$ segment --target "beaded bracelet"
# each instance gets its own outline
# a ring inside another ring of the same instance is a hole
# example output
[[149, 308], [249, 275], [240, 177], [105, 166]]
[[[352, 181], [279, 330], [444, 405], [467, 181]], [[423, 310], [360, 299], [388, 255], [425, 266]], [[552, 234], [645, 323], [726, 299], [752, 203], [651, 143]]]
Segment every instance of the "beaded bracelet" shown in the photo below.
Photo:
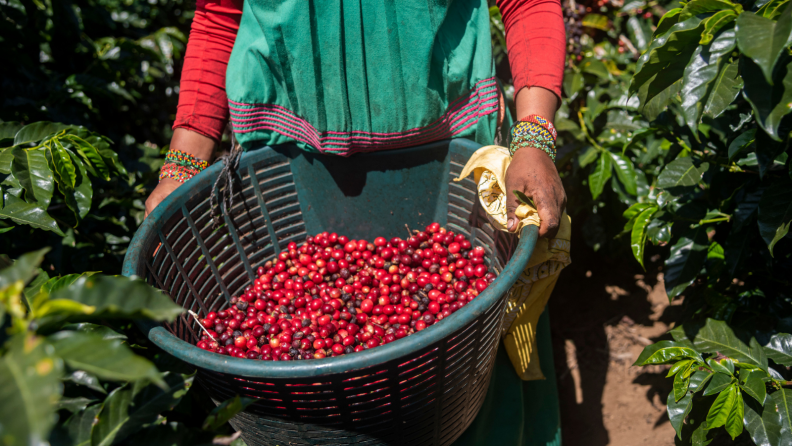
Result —
[[512, 140], [509, 151], [513, 155], [519, 149], [523, 147], [535, 147], [540, 149], [549, 155], [554, 162], [555, 160], [555, 142], [557, 135], [556, 130], [551, 122], [538, 115], [531, 115], [524, 119], [514, 124], [511, 131], [512, 136]]
[[166, 163], [171, 163], [190, 168], [197, 169], [198, 171], [202, 171], [208, 167], [208, 162], [204, 160], [201, 160], [188, 153], [179, 150], [171, 149], [166, 154]]
[[172, 179], [178, 182], [183, 183], [190, 179], [200, 172], [200, 170], [172, 163], [165, 163], [160, 170], [159, 179], [161, 181], [166, 178]]
[[200, 172], [208, 167], [208, 161], [201, 160], [188, 153], [179, 150], [171, 149], [166, 154], [165, 162], [160, 171], [159, 180], [161, 181], [166, 178], [172, 179], [182, 183], [190, 179]]

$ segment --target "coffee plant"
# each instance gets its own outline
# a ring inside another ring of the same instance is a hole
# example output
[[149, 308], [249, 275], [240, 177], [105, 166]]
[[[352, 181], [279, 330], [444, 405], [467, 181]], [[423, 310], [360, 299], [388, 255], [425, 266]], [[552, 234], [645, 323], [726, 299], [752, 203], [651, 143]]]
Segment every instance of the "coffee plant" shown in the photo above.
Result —
[[[182, 422], [194, 401], [193, 391], [194, 369], [172, 358], [163, 358], [155, 353], [145, 357], [146, 349], [124, 334], [123, 327], [128, 319], [147, 319], [157, 321], [171, 321], [184, 310], [159, 291], [138, 280], [88, 273], [51, 277], [38, 267], [47, 249], [22, 255], [15, 263], [4, 257], [0, 258], [0, 324], [4, 329], [0, 335], [0, 379], [2, 383], [0, 413], [0, 441], [5, 446], [49, 444], [56, 445], [128, 445], [213, 444], [218, 428], [252, 401], [247, 399], [234, 398], [215, 408], [201, 424]], [[221, 437], [223, 444], [230, 444], [230, 437]]]
[[668, 376], [674, 378], [674, 390], [668, 398], [668, 413], [680, 444], [706, 445], [723, 429], [734, 439], [742, 433], [759, 445], [780, 445], [792, 442], [792, 422], [789, 417], [792, 356], [792, 319], [790, 227], [792, 220], [792, 172], [789, 159], [792, 101], [792, 3], [783, 1], [732, 3], [728, 1], [695, 0], [666, 11], [656, 4], [629, 3], [608, 12], [605, 34], [598, 42], [593, 31], [581, 36], [582, 58], [570, 64], [564, 82], [565, 100], [556, 122], [562, 136], [559, 166], [567, 188], [571, 213], [583, 216], [585, 242], [596, 249], [616, 250], [627, 245], [643, 267], [646, 245], [653, 244], [664, 259], [663, 277], [670, 300], [684, 295], [684, 318], [672, 332], [673, 339], [648, 346], [635, 364], [673, 364]]
[[[172, 133], [170, 128], [178, 99], [180, 62], [195, 3], [188, 0], [154, 0], [143, 2], [112, 0], [8, 0], [0, 2], [1, 56], [13, 65], [0, 78], [0, 120], [4, 121], [0, 150], [14, 144], [8, 140], [21, 125], [39, 122], [57, 122], [84, 129], [68, 131], [78, 137], [101, 134], [116, 154], [120, 164], [129, 174], [120, 173], [96, 177], [88, 170], [93, 199], [90, 212], [83, 217], [75, 214], [62, 199], [58, 182], [48, 212], [64, 235], [58, 234], [52, 221], [46, 221], [53, 232], [6, 220], [14, 229], [0, 237], [0, 251], [14, 257], [48, 246], [53, 247], [44, 260], [44, 269], [64, 274], [92, 270], [118, 273], [129, 241], [143, 218], [145, 197], [155, 185], [162, 152]], [[78, 192], [72, 207], [86, 206], [87, 198]], [[6, 172], [0, 174], [0, 182], [5, 179]]]

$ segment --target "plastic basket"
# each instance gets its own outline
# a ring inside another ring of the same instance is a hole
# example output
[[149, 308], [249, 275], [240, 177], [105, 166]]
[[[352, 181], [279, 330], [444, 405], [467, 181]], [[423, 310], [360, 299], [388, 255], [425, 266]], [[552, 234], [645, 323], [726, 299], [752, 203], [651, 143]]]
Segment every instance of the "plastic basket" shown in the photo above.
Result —
[[214, 230], [210, 214], [209, 195], [222, 166], [216, 163], [167, 197], [141, 225], [125, 258], [123, 275], [137, 275], [169, 294], [175, 302], [202, 315], [225, 308], [230, 297], [238, 294], [254, 279], [255, 270], [292, 241], [301, 243], [307, 235], [325, 230], [371, 240], [377, 235], [406, 237], [406, 225], [421, 229], [434, 220], [484, 247], [498, 277], [481, 295], [446, 319], [418, 333], [386, 345], [353, 354], [319, 360], [263, 361], [234, 358], [207, 352], [193, 346], [200, 328], [184, 314], [171, 325], [140, 324], [152, 341], [167, 352], [198, 367], [198, 381], [217, 403], [238, 394], [259, 400], [230, 421], [248, 445], [450, 445], [475, 419], [486, 394], [500, 338], [507, 292], [526, 265], [538, 238], [535, 227], [525, 228], [520, 238], [494, 230], [484, 217], [473, 180], [453, 181], [479, 144], [459, 139], [412, 148], [342, 158], [304, 152], [292, 146], [268, 147], [243, 154], [238, 171], [240, 185], [232, 209], [220, 212], [224, 225]]

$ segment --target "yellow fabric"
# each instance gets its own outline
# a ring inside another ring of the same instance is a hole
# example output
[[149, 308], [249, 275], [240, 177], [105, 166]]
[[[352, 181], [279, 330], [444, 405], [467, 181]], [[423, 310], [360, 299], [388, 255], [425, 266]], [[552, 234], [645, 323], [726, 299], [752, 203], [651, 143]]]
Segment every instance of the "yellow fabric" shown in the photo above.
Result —
[[[536, 328], [539, 317], [544, 309], [555, 285], [561, 270], [571, 263], [570, 252], [571, 219], [564, 212], [557, 236], [553, 239], [540, 238], [526, 268], [509, 292], [502, 337], [508, 355], [518, 375], [525, 381], [545, 379], [541, 371], [537, 349]], [[498, 146], [486, 146], [476, 151], [467, 163], [457, 181], [461, 181], [472, 173], [478, 186], [479, 198], [491, 224], [497, 229], [507, 232], [506, 197], [503, 191], [507, 169], [511, 161], [508, 149]], [[536, 209], [526, 204], [521, 204], [514, 213], [520, 218], [519, 229], [527, 225], [540, 225], [540, 219]]]

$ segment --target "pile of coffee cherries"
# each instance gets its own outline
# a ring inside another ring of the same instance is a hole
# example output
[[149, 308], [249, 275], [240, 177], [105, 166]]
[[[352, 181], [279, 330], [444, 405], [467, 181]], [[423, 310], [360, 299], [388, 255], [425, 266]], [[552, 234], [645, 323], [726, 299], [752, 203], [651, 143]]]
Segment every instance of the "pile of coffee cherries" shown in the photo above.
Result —
[[326, 232], [310, 237], [300, 246], [293, 242], [273, 260], [258, 268], [258, 277], [241, 296], [232, 298], [229, 308], [216, 312], [210, 312], [200, 321], [203, 335], [197, 346], [208, 351], [241, 358], [268, 360], [318, 359], [352, 353], [394, 342], [447, 318], [481, 293], [496, 277], [484, 264], [484, 248], [475, 247], [464, 237], [432, 223], [423, 231], [414, 231], [408, 239], [378, 237], [372, 243]]

